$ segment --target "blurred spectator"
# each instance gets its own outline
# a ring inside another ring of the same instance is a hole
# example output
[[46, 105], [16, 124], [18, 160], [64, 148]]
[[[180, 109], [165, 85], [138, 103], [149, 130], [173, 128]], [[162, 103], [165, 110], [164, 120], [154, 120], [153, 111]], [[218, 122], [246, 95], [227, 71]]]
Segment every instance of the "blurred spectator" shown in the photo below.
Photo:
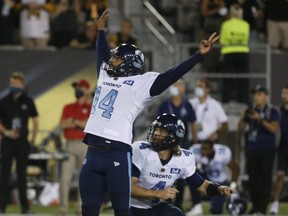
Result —
[[[82, 142], [84, 135], [83, 130], [90, 114], [91, 105], [90, 101], [91, 95], [89, 82], [85, 80], [80, 80], [72, 84], [75, 89], [76, 102], [65, 105], [62, 115], [60, 125], [64, 130], [64, 135], [67, 141], [63, 149], [69, 153], [69, 159], [62, 162], [62, 170], [60, 180], [60, 207], [58, 211], [59, 215], [65, 215], [68, 213], [69, 203], [69, 197], [70, 185], [75, 169], [80, 170], [81, 166], [86, 154], [87, 148]], [[78, 198], [76, 210], [76, 214], [81, 215], [81, 203], [79, 189], [78, 192]]]
[[70, 43], [70, 48], [77, 49], [95, 49], [96, 43], [97, 30], [97, 26], [90, 22], [87, 22], [85, 26], [85, 28], [84, 33], [81, 33], [76, 36]]
[[[214, 32], [219, 32], [221, 24], [228, 13], [224, 0], [203, 0], [201, 10], [203, 18], [203, 28], [205, 36], [203, 37], [206, 37], [210, 35]], [[213, 49], [209, 56], [205, 57], [202, 62], [203, 69], [208, 72], [218, 72], [220, 68], [219, 60], [220, 52], [219, 54], [219, 49]]]
[[257, 28], [259, 27], [257, 23], [258, 20], [264, 16], [264, 12], [261, 7], [261, 6], [258, 1], [259, 0], [226, 0], [226, 4], [229, 9], [231, 5], [235, 4], [239, 4], [241, 7], [243, 11], [243, 20], [244, 20], [249, 23], [250, 27], [250, 38], [251, 42], [255, 42], [257, 38]]
[[[188, 35], [188, 41], [191, 42], [201, 40], [203, 32], [201, 29], [202, 22], [201, 7], [201, 2], [198, 0], [194, 1], [188, 0], [182, 0], [178, 2], [175, 2], [177, 7], [177, 11], [176, 13], [177, 19], [177, 23], [176, 27], [178, 32], [180, 31], [186, 35], [187, 37]], [[184, 42], [185, 38], [181, 38], [181, 41]], [[173, 14], [173, 18], [175, 19], [175, 14]]]
[[228, 13], [228, 11], [226, 7], [225, 8], [225, 4], [224, 0], [203, 0], [201, 11], [204, 19], [204, 30], [207, 36], [213, 33], [214, 32], [219, 32], [221, 24], [223, 20], [223, 16], [224, 18]]
[[109, 9], [109, 0], [84, 0], [83, 3], [82, 11], [85, 13], [85, 21], [93, 20], [98, 18], [100, 13], [101, 15], [108, 7]]
[[0, 27], [1, 25], [0, 32], [0, 45], [15, 44], [14, 35], [15, 26], [16, 18], [16, 11], [14, 6], [15, 4], [14, 0], [2, 0], [4, 1], [0, 1]]
[[[196, 118], [194, 110], [192, 106], [189, 102], [185, 97], [185, 86], [182, 80], [179, 80], [175, 83], [168, 89], [170, 98], [166, 100], [161, 103], [158, 111], [158, 115], [160, 115], [164, 113], [174, 114], [182, 120], [184, 124], [187, 131], [183, 140], [181, 147], [185, 149], [187, 149], [191, 146], [191, 142], [189, 140], [187, 135], [192, 134], [193, 139], [193, 143], [198, 143], [197, 134]], [[191, 130], [191, 133], [189, 133], [188, 128], [192, 129]]]
[[[228, 167], [232, 174], [232, 180], [230, 183], [230, 188], [236, 189], [237, 185], [236, 182], [238, 181], [239, 173], [240, 173], [238, 164], [232, 159], [232, 154], [230, 149], [228, 146], [214, 143], [208, 140], [202, 142], [202, 144], [196, 144], [192, 146], [189, 150], [194, 153], [195, 157], [196, 166], [201, 175], [205, 177], [208, 180], [222, 185], [226, 185], [229, 183], [229, 179], [230, 173], [228, 173], [227, 168]], [[211, 204], [210, 213], [219, 215], [223, 213], [223, 209], [225, 201], [225, 196], [217, 196], [211, 197]], [[187, 216], [198, 215], [203, 214], [203, 210], [200, 198], [199, 203], [192, 203], [194, 205], [190, 211], [186, 213]], [[199, 197], [200, 195], [199, 191], [194, 190], [192, 196], [196, 196]]]
[[243, 132], [248, 124], [248, 130], [245, 134], [246, 150], [246, 158], [247, 172], [249, 176], [249, 190], [252, 203], [252, 208], [249, 212], [249, 214], [265, 214], [270, 199], [272, 180], [272, 171], [274, 162], [276, 146], [276, 134], [279, 128], [280, 112], [274, 107], [268, 103], [268, 91], [266, 87], [259, 85], [252, 89], [253, 97], [253, 107], [247, 108], [242, 114], [239, 123], [239, 131]]
[[49, 13], [54, 12], [55, 8], [53, 4], [45, 0], [21, 0], [20, 25], [20, 36], [22, 44], [25, 48], [33, 48], [37, 47], [41, 48], [46, 47], [49, 39], [50, 29], [50, 21]]
[[[193, 143], [197, 143], [197, 133], [196, 118], [194, 110], [192, 106], [189, 102], [185, 97], [185, 88], [184, 84], [182, 80], [178, 80], [178, 81], [168, 88], [169, 91], [170, 99], [163, 101], [160, 106], [158, 111], [158, 115], [165, 113], [174, 114], [183, 121], [186, 131], [181, 147], [187, 149], [192, 145], [188, 138], [189, 134], [189, 128], [191, 131], [193, 139]], [[177, 179], [176, 187], [179, 192], [176, 197], [175, 204], [178, 208], [182, 209], [183, 196], [184, 190], [184, 179]]]
[[225, 133], [228, 129], [228, 119], [220, 103], [210, 96], [210, 92], [211, 88], [207, 80], [203, 79], [197, 80], [197, 85], [195, 91], [196, 98], [190, 99], [190, 103], [191, 103], [194, 109], [196, 114], [198, 134], [198, 142], [205, 140], [209, 140], [214, 141], [218, 140], [220, 135]]
[[115, 48], [120, 45], [124, 43], [128, 44], [132, 44], [136, 45], [137, 44], [137, 40], [132, 36], [133, 30], [133, 25], [131, 20], [127, 18], [123, 18], [120, 25], [120, 32], [110, 35], [109, 40], [109, 45], [111, 48]]
[[288, 171], [288, 85], [287, 85], [282, 88], [282, 93], [281, 95], [282, 99], [281, 114], [281, 119], [280, 126], [281, 134], [280, 143], [278, 147], [278, 158], [277, 165], [276, 180], [274, 184], [274, 197], [273, 202], [270, 209], [270, 214], [278, 214], [279, 210], [279, 203], [280, 197], [284, 184], [284, 178]]
[[59, 0], [57, 4], [55, 5], [56, 9], [54, 13], [52, 14], [51, 29], [51, 35], [50, 44], [57, 47], [57, 48], [61, 48], [67, 46], [69, 46], [70, 41], [76, 36], [78, 28], [78, 21], [77, 17], [76, 10], [74, 10], [74, 4], [72, 5], [69, 4], [69, 0]]
[[[7, 205], [9, 202], [10, 177], [12, 161], [15, 157], [16, 161], [16, 169], [18, 181], [18, 185], [22, 213], [30, 213], [27, 197], [27, 190], [26, 171], [28, 160], [28, 156], [30, 149], [30, 144], [34, 145], [37, 132], [38, 132], [38, 114], [34, 102], [25, 92], [24, 74], [20, 72], [13, 72], [10, 77], [10, 93], [0, 100], [0, 132], [2, 133], [3, 137], [1, 145], [2, 165], [1, 170], [0, 199], [0, 212], [5, 213]], [[30, 142], [28, 140], [28, 122], [29, 118], [32, 118], [32, 136]]]
[[[223, 23], [221, 27], [220, 35], [221, 53], [223, 56], [223, 62], [222, 69], [223, 73], [249, 73], [249, 45], [248, 47], [250, 30], [249, 23], [242, 19], [243, 11], [241, 7], [236, 4], [230, 5], [230, 14], [231, 18]], [[222, 86], [222, 102], [228, 102], [232, 100], [239, 102], [247, 103], [249, 99], [249, 80], [247, 79], [240, 79], [224, 78]]]
[[267, 0], [266, 6], [267, 12], [267, 25], [268, 41], [272, 48], [275, 49], [288, 49], [288, 1], [286, 0]]

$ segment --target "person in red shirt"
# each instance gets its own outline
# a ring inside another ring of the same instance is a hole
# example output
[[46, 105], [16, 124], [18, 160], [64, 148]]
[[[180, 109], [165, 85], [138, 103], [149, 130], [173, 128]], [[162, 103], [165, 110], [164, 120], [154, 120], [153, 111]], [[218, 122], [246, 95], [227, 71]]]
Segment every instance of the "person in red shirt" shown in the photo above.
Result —
[[[69, 195], [70, 183], [72, 179], [74, 172], [75, 168], [80, 170], [83, 161], [87, 150], [86, 145], [82, 145], [82, 140], [84, 136], [83, 130], [90, 114], [91, 106], [91, 98], [90, 85], [88, 81], [84, 80], [80, 80], [72, 84], [75, 90], [76, 101], [72, 103], [65, 105], [62, 114], [60, 125], [64, 132], [64, 136], [67, 141], [63, 147], [63, 149], [69, 153], [69, 159], [64, 161], [62, 164], [62, 170], [60, 180], [60, 207], [58, 210], [59, 215], [65, 215], [68, 213], [69, 201]], [[78, 200], [76, 208], [76, 214], [81, 215], [81, 202], [79, 192], [78, 195]]]

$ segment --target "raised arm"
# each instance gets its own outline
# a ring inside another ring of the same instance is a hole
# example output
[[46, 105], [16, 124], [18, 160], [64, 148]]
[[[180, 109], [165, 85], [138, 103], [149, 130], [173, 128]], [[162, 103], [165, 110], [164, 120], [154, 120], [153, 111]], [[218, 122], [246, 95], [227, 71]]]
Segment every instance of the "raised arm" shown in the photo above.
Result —
[[103, 62], [103, 61], [107, 62], [111, 58], [110, 51], [106, 37], [104, 32], [105, 26], [107, 19], [109, 16], [108, 9], [106, 9], [102, 14], [98, 20], [95, 20], [92, 22], [96, 23], [96, 24], [98, 28], [96, 44], [97, 63], [97, 70], [99, 76], [99, 74], [101, 65]]
[[159, 75], [151, 86], [150, 93], [151, 96], [155, 96], [160, 94], [164, 91], [171, 85], [174, 83], [189, 71], [200, 61], [201, 61], [204, 55], [208, 53], [211, 49], [213, 45], [219, 38], [216, 33], [213, 33], [209, 38], [208, 40], [202, 40], [200, 43], [199, 47], [199, 51], [175, 67]]
[[105, 34], [103, 30], [99, 30], [97, 34], [96, 46], [97, 64], [97, 71], [99, 75], [100, 68], [102, 63], [104, 62], [108, 62], [111, 57], [110, 52], [110, 51]]

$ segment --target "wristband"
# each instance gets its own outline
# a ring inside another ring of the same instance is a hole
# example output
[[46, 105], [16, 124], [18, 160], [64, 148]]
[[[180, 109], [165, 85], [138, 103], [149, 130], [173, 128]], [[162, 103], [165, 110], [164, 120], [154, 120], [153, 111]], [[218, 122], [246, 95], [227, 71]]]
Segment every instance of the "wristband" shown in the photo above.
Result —
[[233, 181], [230, 183], [230, 188], [234, 190], [237, 188], [237, 183]]
[[221, 185], [214, 183], [209, 183], [209, 186], [208, 184], [206, 192], [208, 196], [214, 196], [221, 195], [219, 191], [218, 192], [218, 187]]

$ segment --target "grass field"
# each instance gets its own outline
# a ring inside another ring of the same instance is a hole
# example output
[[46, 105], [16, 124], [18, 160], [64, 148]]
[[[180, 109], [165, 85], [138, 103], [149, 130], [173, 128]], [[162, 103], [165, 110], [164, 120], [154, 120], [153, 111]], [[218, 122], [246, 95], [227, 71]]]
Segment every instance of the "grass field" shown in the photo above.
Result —
[[[39, 205], [32, 205], [31, 208], [32, 212], [34, 213], [33, 216], [42, 215], [40, 216], [51, 215], [56, 215], [57, 210], [57, 206], [44, 207]], [[20, 207], [17, 205], [10, 205], [7, 209], [7, 214], [16, 216], [20, 211]], [[280, 203], [280, 211], [279, 215], [287, 216], [288, 214], [288, 203]], [[203, 203], [204, 209], [204, 213], [205, 215], [209, 215], [209, 202], [205, 202]], [[113, 210], [109, 209], [111, 210], [104, 211], [102, 210], [101, 216], [113, 216]], [[71, 206], [70, 210], [69, 215], [75, 215], [73, 210], [74, 210], [73, 206]], [[184, 208], [187, 210], [188, 210], [189, 206], [188, 205]], [[225, 210], [225, 214], [227, 215], [227, 213]]]

